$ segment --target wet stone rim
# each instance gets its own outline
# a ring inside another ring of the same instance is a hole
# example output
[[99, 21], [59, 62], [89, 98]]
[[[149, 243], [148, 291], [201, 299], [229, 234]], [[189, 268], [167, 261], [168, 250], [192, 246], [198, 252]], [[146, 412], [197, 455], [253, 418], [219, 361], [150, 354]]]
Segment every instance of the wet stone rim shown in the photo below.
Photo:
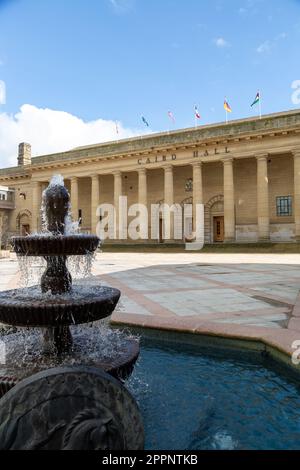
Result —
[[[95, 287], [94, 293], [82, 299], [69, 297], [68, 301], [66, 298], [59, 299], [59, 295], [53, 298], [45, 296], [44, 300], [40, 299], [36, 300], [29, 296], [27, 300], [25, 296], [22, 297], [20, 290], [4, 291], [0, 293], [0, 322], [7, 324], [26, 327], [31, 326], [43, 327], [48, 326], [60, 326], [87, 323], [102, 319], [110, 315], [116, 307], [120, 297], [120, 290], [108, 287]], [[31, 288], [27, 288], [29, 294]]]
[[100, 240], [97, 236], [81, 234], [75, 235], [56, 235], [51, 234], [40, 236], [12, 237], [13, 248], [17, 255], [36, 256], [58, 256], [81, 255], [92, 253], [97, 249], [100, 244]]
[[[135, 364], [139, 356], [140, 350], [139, 341], [132, 339], [127, 339], [121, 356], [103, 360], [91, 359], [89, 363], [82, 364], [82, 367], [93, 367], [104, 371], [113, 377], [124, 382], [131, 374]], [[0, 398], [3, 396], [18, 383], [28, 377], [32, 374], [44, 371], [47, 366], [43, 363], [43, 367], [39, 368], [36, 362], [32, 368], [28, 367], [22, 374], [22, 370], [16, 368], [8, 364], [0, 369]], [[51, 364], [53, 357], [49, 356], [49, 367], [54, 367]], [[65, 363], [59, 367], [67, 367], [69, 366]], [[57, 356], [55, 360], [59, 360]], [[71, 360], [73, 359], [71, 355]]]

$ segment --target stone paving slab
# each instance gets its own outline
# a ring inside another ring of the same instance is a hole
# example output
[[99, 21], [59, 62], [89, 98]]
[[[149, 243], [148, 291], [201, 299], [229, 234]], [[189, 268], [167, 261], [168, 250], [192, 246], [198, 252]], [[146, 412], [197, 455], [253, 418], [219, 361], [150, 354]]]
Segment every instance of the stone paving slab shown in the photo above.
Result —
[[[193, 256], [182, 254], [153, 254], [132, 254], [135, 265], [132, 270], [128, 261], [128, 271], [120, 273], [115, 269], [113, 274], [101, 272], [107, 282], [119, 288], [127, 296], [148, 310], [153, 315], [142, 315], [127, 308], [122, 308], [122, 298], [119, 307], [112, 317], [113, 323], [206, 334], [241, 339], [257, 340], [272, 346], [289, 355], [294, 351], [292, 345], [296, 338], [300, 340], [300, 255], [271, 255], [193, 254]], [[116, 265], [126, 254], [114, 254]], [[99, 264], [101, 257], [99, 255], [94, 274], [98, 274]], [[193, 288], [195, 280], [202, 282]], [[137, 268], [137, 259], [141, 264]], [[298, 310], [294, 311], [298, 302]], [[132, 283], [134, 278], [136, 285]]]

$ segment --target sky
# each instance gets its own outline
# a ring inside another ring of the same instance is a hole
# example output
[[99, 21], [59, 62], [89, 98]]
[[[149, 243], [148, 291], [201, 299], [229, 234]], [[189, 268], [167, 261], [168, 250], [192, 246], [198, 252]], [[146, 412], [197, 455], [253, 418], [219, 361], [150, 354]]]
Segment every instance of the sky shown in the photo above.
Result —
[[[300, 26], [300, 0], [6, 0], [0, 0], [0, 168], [16, 164], [17, 144], [22, 141], [31, 142], [34, 155], [66, 150], [82, 145], [193, 126], [195, 103], [201, 115], [198, 125], [225, 121], [224, 100], [225, 96], [233, 110], [228, 119], [237, 119], [258, 115], [258, 106], [250, 108], [258, 89], [261, 93], [262, 114], [300, 108], [300, 75], [299, 62]], [[168, 110], [175, 116], [175, 124], [168, 118]], [[149, 129], [141, 120], [142, 114], [149, 124]]]

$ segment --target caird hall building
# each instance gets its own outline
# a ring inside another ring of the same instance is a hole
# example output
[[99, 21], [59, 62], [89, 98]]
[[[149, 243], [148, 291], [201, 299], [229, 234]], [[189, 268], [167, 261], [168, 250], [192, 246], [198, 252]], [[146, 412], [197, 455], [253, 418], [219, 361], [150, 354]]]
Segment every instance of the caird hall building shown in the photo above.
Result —
[[[40, 209], [42, 192], [54, 174], [61, 174], [70, 193], [74, 218], [80, 218], [82, 231], [94, 233], [99, 220], [98, 205], [105, 203], [113, 204], [118, 211], [119, 196], [128, 196], [128, 206], [140, 202], [150, 208], [152, 204], [189, 204], [204, 204], [204, 234], [206, 243], [275, 241], [290, 242], [300, 240], [300, 109], [276, 114], [224, 123], [174, 131], [78, 148], [65, 152], [31, 158], [31, 148], [29, 144], [19, 144], [18, 166], [0, 170], [0, 228], [3, 246], [10, 235], [37, 232], [40, 228]], [[149, 235], [155, 222], [156, 243], [165, 241], [160, 219], [155, 221], [148, 215]], [[191, 211], [189, 223], [191, 233], [195, 224]], [[186, 235], [183, 229], [182, 242]]]

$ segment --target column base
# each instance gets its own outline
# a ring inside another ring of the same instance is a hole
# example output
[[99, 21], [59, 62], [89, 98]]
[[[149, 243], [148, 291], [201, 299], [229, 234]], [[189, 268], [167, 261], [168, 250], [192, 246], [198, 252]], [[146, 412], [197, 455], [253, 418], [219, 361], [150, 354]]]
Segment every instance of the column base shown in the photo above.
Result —
[[270, 237], [259, 237], [258, 240], [258, 242], [267, 243], [271, 242]]
[[234, 238], [225, 238], [223, 242], [225, 244], [227, 244], [236, 243], [236, 239]]

